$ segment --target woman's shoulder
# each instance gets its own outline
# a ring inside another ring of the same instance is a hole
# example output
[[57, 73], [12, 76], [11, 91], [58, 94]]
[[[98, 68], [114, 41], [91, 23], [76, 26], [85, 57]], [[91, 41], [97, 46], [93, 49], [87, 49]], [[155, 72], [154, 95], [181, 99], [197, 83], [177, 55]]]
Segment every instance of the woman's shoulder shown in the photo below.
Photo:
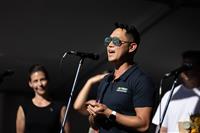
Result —
[[23, 106], [28, 105], [30, 105], [32, 101], [32, 98], [26, 97], [25, 97], [21, 99], [19, 103], [19, 105]]
[[29, 111], [27, 110], [29, 110], [32, 103], [32, 98], [26, 97], [25, 97], [21, 99], [20, 100], [18, 104], [19, 108], [21, 106], [23, 110], [25, 113]]

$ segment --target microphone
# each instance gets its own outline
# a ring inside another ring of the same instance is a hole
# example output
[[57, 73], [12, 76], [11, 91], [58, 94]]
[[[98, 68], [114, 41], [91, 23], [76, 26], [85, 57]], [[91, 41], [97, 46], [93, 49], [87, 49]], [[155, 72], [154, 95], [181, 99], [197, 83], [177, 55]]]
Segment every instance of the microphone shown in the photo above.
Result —
[[184, 63], [186, 64], [184, 64], [180, 67], [176, 69], [171, 71], [171, 72], [165, 74], [164, 77], [164, 78], [171, 77], [171, 76], [180, 74], [182, 72], [187, 71], [191, 69], [192, 69], [192, 64]]
[[63, 59], [67, 54], [71, 55], [75, 55], [78, 56], [82, 58], [88, 58], [94, 60], [98, 60], [99, 59], [99, 55], [95, 53], [89, 53], [74, 51], [70, 51], [66, 52], [63, 56]]

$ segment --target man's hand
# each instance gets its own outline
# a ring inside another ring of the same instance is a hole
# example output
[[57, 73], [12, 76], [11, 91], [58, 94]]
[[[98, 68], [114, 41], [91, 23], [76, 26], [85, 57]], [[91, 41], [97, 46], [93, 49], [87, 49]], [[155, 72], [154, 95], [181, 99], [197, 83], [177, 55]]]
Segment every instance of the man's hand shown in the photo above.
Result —
[[112, 110], [110, 109], [104, 104], [99, 103], [93, 100], [91, 100], [86, 103], [88, 106], [87, 105], [87, 110], [89, 113], [89, 114], [94, 116], [98, 115], [102, 115], [107, 117], [111, 114]]
[[92, 84], [100, 82], [107, 74], [110, 74], [108, 73], [102, 73], [104, 74], [99, 74], [94, 76], [89, 79], [88, 78], [88, 82]]
[[89, 115], [88, 119], [89, 121], [90, 126], [94, 129], [97, 130], [98, 128], [98, 123], [95, 121], [96, 117], [92, 115]]

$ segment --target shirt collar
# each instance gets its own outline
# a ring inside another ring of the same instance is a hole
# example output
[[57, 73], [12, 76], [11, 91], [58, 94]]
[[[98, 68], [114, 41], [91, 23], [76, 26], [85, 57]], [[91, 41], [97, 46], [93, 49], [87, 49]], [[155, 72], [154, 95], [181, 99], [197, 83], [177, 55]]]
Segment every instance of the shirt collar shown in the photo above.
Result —
[[[115, 80], [118, 81], [120, 80], [125, 81], [130, 75], [131, 74], [137, 69], [138, 69], [138, 66], [136, 65], [131, 66], [127, 71], [126, 71], [117, 79]], [[105, 81], [110, 82], [113, 80], [114, 76], [114, 71], [112, 72], [105, 77]]]

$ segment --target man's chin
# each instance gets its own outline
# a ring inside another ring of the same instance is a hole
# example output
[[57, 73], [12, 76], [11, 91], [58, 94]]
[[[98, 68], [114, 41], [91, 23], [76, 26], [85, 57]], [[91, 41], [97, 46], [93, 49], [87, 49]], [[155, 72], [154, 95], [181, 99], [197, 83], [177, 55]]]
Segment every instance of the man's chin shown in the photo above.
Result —
[[117, 60], [113, 58], [108, 58], [108, 61], [111, 62], [115, 62]]
[[115, 63], [114, 64], [118, 61], [115, 59], [109, 59], [107, 60], [111, 63]]

